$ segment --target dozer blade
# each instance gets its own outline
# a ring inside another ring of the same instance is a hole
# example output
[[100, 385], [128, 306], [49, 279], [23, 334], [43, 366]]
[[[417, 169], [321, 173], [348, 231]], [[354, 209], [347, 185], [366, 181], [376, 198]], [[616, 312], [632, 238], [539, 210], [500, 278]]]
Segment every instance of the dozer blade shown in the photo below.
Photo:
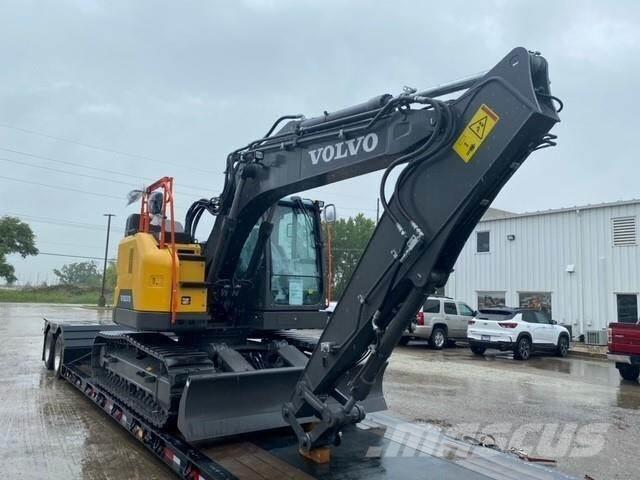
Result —
[[[287, 426], [282, 414], [283, 404], [288, 401], [304, 367], [284, 367], [242, 372], [236, 372], [196, 375], [192, 375], [186, 383], [180, 402], [178, 417], [178, 428], [188, 442], [201, 442], [239, 434], [262, 431]], [[361, 404], [368, 413], [387, 409], [382, 390], [383, 370], [377, 377], [369, 395]], [[302, 423], [315, 421], [315, 417], [309, 416], [301, 419]], [[349, 378], [348, 374], [339, 385], [345, 388]]]
[[277, 428], [287, 425], [282, 416], [282, 406], [289, 398], [304, 367], [284, 367], [242, 372], [234, 372], [198, 375], [190, 376], [185, 386], [180, 402], [178, 417], [178, 428], [188, 442], [196, 442], [215, 439], [228, 436]]

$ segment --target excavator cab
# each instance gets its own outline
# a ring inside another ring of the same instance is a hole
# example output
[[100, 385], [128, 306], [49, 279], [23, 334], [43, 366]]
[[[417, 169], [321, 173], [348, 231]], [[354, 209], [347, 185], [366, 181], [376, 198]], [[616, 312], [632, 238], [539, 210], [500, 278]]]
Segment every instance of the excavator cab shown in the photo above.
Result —
[[280, 201], [258, 220], [252, 229], [241, 251], [235, 275], [238, 283], [248, 283], [248, 287], [241, 290], [242, 299], [234, 304], [241, 306], [242, 311], [237, 313], [239, 324], [246, 327], [264, 330], [273, 330], [293, 328], [324, 328], [327, 316], [320, 310], [325, 308], [324, 280], [324, 253], [320, 217], [321, 203], [294, 197]]
[[240, 307], [225, 311], [208, 309], [208, 295], [202, 246], [173, 216], [173, 179], [165, 177], [144, 190], [141, 196], [141, 212], [128, 217], [124, 237], [120, 243], [117, 262], [118, 278], [115, 295], [114, 322], [137, 330], [158, 331], [178, 331], [201, 330], [229, 326], [246, 329], [275, 330], [287, 328], [323, 328], [326, 323], [326, 315], [319, 311], [325, 307], [323, 246], [320, 218], [321, 203], [294, 197], [280, 201], [256, 222], [243, 246], [235, 274], [235, 282], [242, 285], [242, 301], [233, 303]]

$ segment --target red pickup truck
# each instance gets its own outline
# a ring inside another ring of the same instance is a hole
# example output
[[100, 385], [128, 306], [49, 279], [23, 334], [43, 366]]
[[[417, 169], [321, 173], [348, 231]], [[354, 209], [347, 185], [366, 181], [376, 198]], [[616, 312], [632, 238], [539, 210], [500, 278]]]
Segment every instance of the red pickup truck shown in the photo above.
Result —
[[637, 381], [640, 375], [640, 322], [636, 324], [628, 323], [610, 323], [608, 333], [608, 358], [614, 362], [622, 378], [631, 381]]

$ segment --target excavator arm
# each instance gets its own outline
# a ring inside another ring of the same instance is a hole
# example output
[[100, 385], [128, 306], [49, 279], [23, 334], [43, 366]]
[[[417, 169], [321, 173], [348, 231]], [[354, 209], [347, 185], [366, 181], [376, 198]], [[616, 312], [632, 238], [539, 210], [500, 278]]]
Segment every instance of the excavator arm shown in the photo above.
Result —
[[[214, 301], [232, 302], [233, 278], [241, 248], [254, 224], [273, 204], [286, 195], [375, 171], [385, 169], [380, 194], [385, 211], [290, 399], [283, 407], [283, 415], [297, 434], [302, 451], [339, 441], [340, 429], [365, 417], [364, 409], [358, 403], [365, 399], [406, 327], [428, 294], [444, 285], [465, 242], [501, 188], [533, 150], [556, 144], [548, 132], [559, 119], [549, 87], [546, 60], [538, 54], [517, 47], [485, 75], [422, 93], [408, 91], [396, 97], [384, 95], [360, 105], [307, 120], [294, 118], [275, 134], [270, 134], [229, 155], [225, 188], [213, 208], [218, 217], [205, 249], [208, 281], [214, 287]], [[399, 165], [404, 165], [394, 186], [385, 185], [390, 172]], [[299, 420], [313, 415], [319, 420], [311, 431], [304, 429]], [[438, 99], [465, 90], [456, 98]]]

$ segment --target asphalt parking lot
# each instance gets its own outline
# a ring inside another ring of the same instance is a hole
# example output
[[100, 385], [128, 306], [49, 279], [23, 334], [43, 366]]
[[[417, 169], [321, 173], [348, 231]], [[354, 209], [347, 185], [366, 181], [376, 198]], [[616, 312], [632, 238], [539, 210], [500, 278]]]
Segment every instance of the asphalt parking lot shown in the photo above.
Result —
[[[531, 454], [558, 460], [557, 469], [580, 478], [587, 474], [596, 480], [637, 478], [640, 470], [637, 447], [640, 436], [640, 386], [621, 382], [615, 369], [607, 362], [582, 359], [534, 358], [525, 363], [514, 361], [507, 353], [474, 357], [465, 347], [434, 352], [423, 344], [411, 344], [394, 351], [384, 386], [390, 410], [414, 422], [425, 422], [438, 426], [454, 436], [497, 443], [500, 448], [520, 448]], [[109, 313], [63, 306], [0, 304], [0, 334], [3, 340], [0, 356], [3, 368], [0, 374], [0, 462], [7, 478], [96, 479], [130, 478], [167, 479], [175, 478], [123, 430], [99, 411], [69, 384], [54, 379], [52, 374], [44, 370], [40, 361], [42, 317], [81, 318], [109, 322]]]
[[420, 343], [411, 343], [406, 347], [400, 347], [394, 352], [385, 380], [385, 393], [391, 410], [401, 413], [411, 421], [432, 423], [440, 426], [452, 435], [480, 439], [487, 434], [491, 434], [500, 448], [519, 448], [531, 455], [558, 460], [557, 468], [578, 478], [588, 475], [595, 479], [628, 479], [640, 477], [640, 460], [637, 449], [640, 438], [640, 385], [620, 380], [617, 371], [610, 362], [578, 358], [534, 357], [526, 362], [514, 361], [511, 354], [488, 351], [484, 357], [476, 357], [466, 347], [435, 351]]

